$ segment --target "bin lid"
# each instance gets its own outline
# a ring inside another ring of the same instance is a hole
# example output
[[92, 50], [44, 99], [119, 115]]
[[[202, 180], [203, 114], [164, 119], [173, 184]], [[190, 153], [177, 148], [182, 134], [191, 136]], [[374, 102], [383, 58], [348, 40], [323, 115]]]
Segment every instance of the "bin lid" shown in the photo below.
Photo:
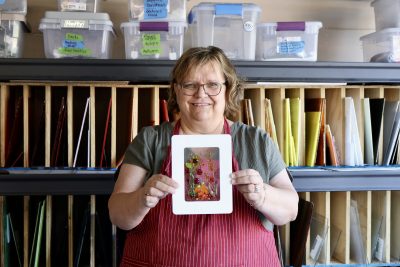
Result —
[[44, 18], [53, 19], [77, 19], [98, 20], [110, 20], [108, 13], [102, 13], [82, 12], [71, 12], [51, 11], [46, 11], [45, 14]]
[[4, 20], [8, 20], [9, 21], [13, 20], [14, 21], [18, 21], [22, 22], [22, 23], [24, 27], [25, 32], [31, 32], [30, 26], [26, 21], [26, 16], [20, 13], [4, 13], [0, 12], [0, 22]]
[[308, 34], [318, 33], [320, 28], [322, 28], [322, 22], [318, 21], [288, 21], [286, 22], [273, 22], [261, 23], [257, 24], [257, 28], [264, 29], [275, 32], [276, 31], [303, 31]]
[[[50, 29], [68, 28], [79, 29], [90, 29], [91, 27], [95, 30], [107, 30], [112, 31], [115, 36], [115, 32], [113, 28], [113, 24], [108, 14], [106, 13], [77, 12], [46, 11], [45, 16], [40, 20], [39, 30]], [[101, 26], [104, 28], [99, 27], [96, 26]]]
[[218, 16], [243, 16], [243, 12], [256, 12], [260, 13], [261, 9], [258, 5], [251, 3], [214, 3], [202, 2], [192, 7], [188, 15], [188, 20], [189, 24], [196, 22], [196, 13], [201, 11], [204, 12], [211, 12]]
[[[142, 27], [148, 25], [150, 25], [146, 31], [168, 31], [169, 29], [176, 28], [187, 28], [187, 23], [184, 21], [164, 21], [166, 22], [158, 21], [130, 21], [128, 22], [124, 22], [120, 24], [121, 29], [125, 28], [126, 27]], [[151, 27], [151, 25], [156, 25], [155, 27]], [[161, 27], [157, 27], [157, 25], [162, 25]]]
[[[63, 23], [62, 27], [77, 28], [84, 28], [84, 25], [81, 25], [78, 23], [80, 22], [84, 24], [102, 24], [106, 25], [113, 26], [113, 24], [108, 14], [106, 13], [102, 13], [80, 12], [72, 12], [50, 11], [46, 11], [44, 18], [41, 19], [41, 23], [50, 23], [48, 24], [57, 23]], [[68, 26], [68, 21], [72, 22]]]
[[400, 28], [385, 28], [385, 29], [370, 33], [366, 35], [360, 37], [360, 41], [365, 42], [379, 42], [388, 38], [393, 38], [391, 37], [396, 36], [397, 39], [400, 35]]
[[213, 11], [220, 8], [225, 9], [227, 12], [236, 10], [237, 9], [235, 8], [240, 6], [243, 10], [248, 11], [256, 11], [261, 12], [261, 8], [257, 5], [252, 3], [213, 3], [203, 2], [193, 6], [191, 10], [196, 10], [207, 11], [211, 10]]
[[127, 22], [123, 22], [120, 26], [125, 35], [125, 29], [129, 30], [130, 34], [134, 34], [136, 35], [141, 33], [160, 32], [165, 32], [171, 35], [183, 35], [187, 27], [187, 23], [183, 21], [167, 21], [163, 22], [159, 21], [131, 21]]

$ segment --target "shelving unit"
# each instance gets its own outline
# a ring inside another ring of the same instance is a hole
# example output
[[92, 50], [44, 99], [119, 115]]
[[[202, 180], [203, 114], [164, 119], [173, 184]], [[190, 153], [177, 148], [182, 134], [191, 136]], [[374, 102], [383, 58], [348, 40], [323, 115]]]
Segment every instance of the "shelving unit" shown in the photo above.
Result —
[[[85, 205], [89, 205], [91, 238], [82, 259], [93, 267], [100, 260], [101, 248], [96, 240], [96, 213], [105, 216], [107, 197], [112, 190], [114, 169], [131, 139], [143, 126], [160, 123], [159, 100], [166, 99], [170, 72], [174, 61], [87, 60], [0, 59], [0, 167], [6, 167], [7, 114], [8, 104], [21, 96], [23, 105], [21, 121], [23, 131], [18, 138], [23, 154], [15, 169], [3, 169], [4, 174], [0, 174], [0, 219], [6, 215], [5, 202], [19, 208], [18, 214], [12, 214], [21, 220], [16, 226], [22, 236], [21, 243], [24, 266], [28, 264], [35, 217], [35, 209], [39, 199], [46, 199], [45, 241], [40, 259], [41, 265], [54, 265], [51, 259], [56, 253], [52, 247], [55, 216], [63, 214], [62, 222], [66, 224], [68, 236], [65, 242], [68, 246], [59, 259], [67, 266], [72, 266], [76, 258], [79, 235]], [[400, 256], [400, 213], [396, 203], [400, 203], [400, 168], [393, 166], [387, 168], [373, 166], [368, 168], [291, 168], [295, 186], [301, 197], [315, 203], [315, 213], [324, 218], [329, 229], [319, 264], [352, 264], [351, 242], [350, 207], [351, 200], [357, 200], [366, 256], [372, 266], [386, 266], [398, 264]], [[327, 121], [332, 125], [339, 147], [343, 149], [342, 119], [343, 110], [339, 102], [344, 96], [352, 96], [356, 102], [365, 97], [384, 97], [390, 99], [400, 99], [400, 67], [396, 64], [315, 62], [242, 62], [234, 62], [240, 75], [248, 78], [244, 97], [252, 99], [255, 123], [265, 128], [264, 99], [271, 98], [278, 134], [278, 141], [282, 145], [283, 137], [281, 122], [283, 117], [282, 100], [288, 97], [298, 97], [303, 101], [308, 98], [323, 97], [327, 99]], [[57, 170], [51, 169], [52, 148], [59, 103], [64, 96], [67, 108], [65, 138], [66, 145], [60, 154], [61, 159]], [[80, 145], [87, 151], [78, 157], [78, 170], [72, 169], [85, 103], [90, 96], [90, 137]], [[381, 263], [374, 262], [372, 252], [377, 224], [374, 218], [382, 218], [381, 236], [385, 249]], [[107, 162], [105, 169], [99, 169], [99, 164], [108, 104], [111, 98], [110, 124], [105, 151]], [[113, 241], [107, 249], [113, 250], [113, 259], [107, 259], [115, 265], [117, 259], [115, 233], [116, 228], [106, 223], [106, 238]], [[44, 152], [35, 163], [38, 168], [30, 169], [33, 146], [38, 135], [43, 139], [39, 148]], [[289, 256], [289, 227], [285, 227], [283, 235], [286, 251]], [[312, 265], [311, 253], [314, 239], [307, 242], [307, 264]], [[43, 131], [37, 135], [43, 106], [45, 113]], [[337, 245], [333, 244], [337, 237], [336, 232], [341, 232]], [[304, 160], [304, 148], [302, 146], [300, 163]], [[4, 220], [0, 220], [0, 229], [4, 229]], [[360, 107], [356, 105], [357, 117], [361, 112]], [[0, 258], [0, 267], [4, 262], [4, 257]], [[304, 117], [300, 123], [304, 128]], [[0, 248], [5, 249], [4, 240]]]
[[[132, 83], [164, 83], [169, 82], [169, 75], [175, 61], [161, 60], [154, 61], [109, 59], [108, 60], [90, 59], [0, 59], [0, 81], [20, 80], [37, 81], [128, 81]], [[348, 83], [361, 84], [368, 83], [381, 84], [400, 83], [400, 69], [397, 63], [372, 63], [350, 62], [279, 62], [267, 61], [263, 62], [251, 61], [233, 61], [238, 73], [250, 82], [288, 82]]]

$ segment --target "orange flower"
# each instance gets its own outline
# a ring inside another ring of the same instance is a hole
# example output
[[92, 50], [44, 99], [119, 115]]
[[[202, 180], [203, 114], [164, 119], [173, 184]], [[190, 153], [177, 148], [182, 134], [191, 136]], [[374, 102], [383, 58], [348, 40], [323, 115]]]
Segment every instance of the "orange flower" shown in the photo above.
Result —
[[196, 186], [194, 190], [195, 194], [196, 194], [198, 199], [205, 200], [210, 198], [209, 193], [209, 191], [207, 187], [204, 183], [196, 185]]

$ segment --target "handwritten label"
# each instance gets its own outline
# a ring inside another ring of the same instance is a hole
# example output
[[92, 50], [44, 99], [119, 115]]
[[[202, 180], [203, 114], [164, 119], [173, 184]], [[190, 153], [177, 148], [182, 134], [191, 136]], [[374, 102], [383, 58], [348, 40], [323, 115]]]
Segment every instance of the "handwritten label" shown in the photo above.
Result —
[[85, 45], [83, 40], [83, 36], [79, 34], [69, 33], [67, 33], [64, 40], [63, 41], [63, 45], [61, 45], [65, 48], [81, 48], [79, 49], [85, 48]]
[[162, 50], [161, 49], [161, 38], [160, 34], [157, 34], [153, 33], [151, 34], [143, 34], [142, 37], [142, 43], [141, 54], [144, 55], [152, 55], [161, 54]]
[[71, 33], [67, 33], [65, 37], [66, 40], [77, 41], [83, 41], [84, 39], [82, 35], [81, 34]]
[[280, 54], [296, 54], [301, 53], [304, 51], [305, 47], [305, 42], [299, 37], [279, 37], [278, 40], [277, 53]]
[[66, 33], [65, 38], [62, 43], [62, 47], [58, 49], [61, 54], [69, 56], [84, 56], [86, 57], [91, 55], [92, 53], [91, 49], [85, 47], [85, 45], [83, 35], [74, 33]]
[[60, 54], [68, 56], [81, 56], [86, 57], [91, 56], [92, 52], [91, 49], [85, 48], [67, 48], [61, 47], [63, 48], [59, 48], [58, 50]]
[[168, 0], [145, 0], [144, 3], [144, 19], [154, 19], [167, 18], [168, 13], [169, 9]]

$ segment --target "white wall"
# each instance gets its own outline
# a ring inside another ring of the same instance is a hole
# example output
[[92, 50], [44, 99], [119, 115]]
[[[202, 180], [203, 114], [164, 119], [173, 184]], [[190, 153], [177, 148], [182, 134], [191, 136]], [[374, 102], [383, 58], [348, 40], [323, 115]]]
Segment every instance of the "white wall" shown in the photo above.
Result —
[[[269, 0], [239, 1], [235, 0], [223, 1], [208, 0], [207, 2], [249, 2], [257, 4], [263, 8], [261, 22], [288, 21], [322, 21], [323, 27], [320, 31], [319, 38], [318, 61], [343, 61], [352, 62], [362, 61], [362, 48], [359, 38], [364, 35], [373, 32], [375, 27], [374, 20], [374, 13], [369, 0]], [[24, 57], [29, 58], [44, 58], [42, 33], [38, 29], [40, 19], [44, 17], [44, 12], [48, 10], [57, 10], [57, 0], [28, 0], [28, 9], [27, 20], [31, 26], [32, 32], [25, 37]], [[106, 12], [109, 14], [116, 30], [117, 36], [113, 44], [113, 58], [125, 58], [123, 34], [120, 29], [120, 24], [129, 20], [128, 5], [128, 0], [98, 0], [99, 11]], [[202, 1], [194, 0], [187, 1], [187, 12], [194, 5]]]

